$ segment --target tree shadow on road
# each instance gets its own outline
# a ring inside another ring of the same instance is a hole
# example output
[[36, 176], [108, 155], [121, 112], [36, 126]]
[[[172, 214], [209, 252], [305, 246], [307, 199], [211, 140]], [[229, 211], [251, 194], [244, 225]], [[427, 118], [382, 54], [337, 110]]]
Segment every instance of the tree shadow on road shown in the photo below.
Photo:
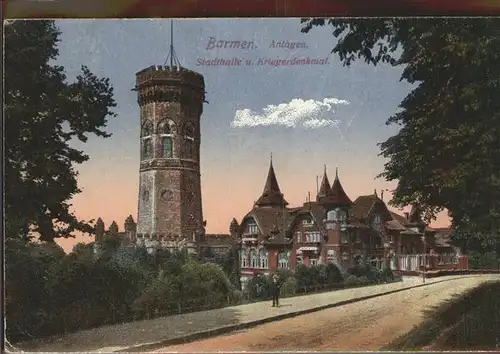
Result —
[[385, 350], [417, 350], [421, 349], [440, 350], [491, 350], [500, 348], [500, 281], [492, 283], [485, 283], [463, 294], [456, 295], [438, 306], [433, 306], [424, 312], [424, 321], [419, 325], [415, 327], [408, 333], [400, 337], [382, 349]]

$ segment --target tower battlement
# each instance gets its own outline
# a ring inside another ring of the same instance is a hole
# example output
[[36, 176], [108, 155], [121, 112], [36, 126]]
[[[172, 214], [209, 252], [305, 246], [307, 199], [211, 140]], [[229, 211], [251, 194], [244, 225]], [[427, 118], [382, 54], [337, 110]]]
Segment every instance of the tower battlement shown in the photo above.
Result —
[[199, 89], [204, 91], [205, 87], [204, 79], [202, 75], [194, 71], [182, 67], [174, 66], [169, 66], [153, 65], [136, 73], [136, 88], [141, 89], [148, 86], [155, 85], [170, 85], [168, 86], [184, 85]]

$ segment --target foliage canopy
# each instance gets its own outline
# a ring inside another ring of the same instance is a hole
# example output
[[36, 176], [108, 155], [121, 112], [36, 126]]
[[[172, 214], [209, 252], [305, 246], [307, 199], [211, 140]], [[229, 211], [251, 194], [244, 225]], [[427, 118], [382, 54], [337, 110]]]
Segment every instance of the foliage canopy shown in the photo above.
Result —
[[383, 63], [404, 68], [400, 79], [413, 84], [413, 89], [400, 104], [398, 111], [386, 123], [400, 125], [399, 132], [380, 144], [381, 155], [388, 159], [380, 176], [386, 180], [399, 182], [390, 204], [400, 207], [415, 203], [420, 205], [428, 222], [440, 211], [446, 208], [452, 220], [455, 242], [464, 248], [485, 248], [498, 247], [500, 226], [500, 99], [500, 68], [498, 64], [500, 57], [500, 19], [495, 18], [459, 19], [365, 19], [361, 20], [329, 19], [303, 19], [302, 32], [309, 32], [313, 27], [327, 25], [333, 27], [333, 36], [339, 40], [332, 51], [347, 67], [357, 59], [363, 59], [367, 64], [378, 65]]
[[111, 136], [104, 129], [109, 118], [116, 115], [111, 109], [116, 106], [113, 96], [113, 89], [108, 78], [98, 78], [84, 65], [75, 82], [68, 82], [63, 66], [54, 63], [58, 56], [57, 44], [60, 39], [60, 33], [53, 21], [10, 21], [5, 27], [5, 77], [5, 197], [6, 237], [29, 239], [32, 235], [40, 235], [40, 241], [51, 241], [59, 237], [71, 237], [74, 231], [90, 233], [94, 230], [87, 222], [80, 220], [71, 212], [69, 200], [80, 191], [77, 182], [77, 172], [73, 165], [83, 163], [89, 158], [84, 152], [72, 147], [71, 141], [86, 142], [90, 133], [104, 138]]

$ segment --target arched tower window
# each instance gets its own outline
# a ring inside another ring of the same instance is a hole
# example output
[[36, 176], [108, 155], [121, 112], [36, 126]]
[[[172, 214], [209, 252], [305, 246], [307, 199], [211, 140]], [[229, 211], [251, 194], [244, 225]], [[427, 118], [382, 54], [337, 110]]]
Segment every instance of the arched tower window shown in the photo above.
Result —
[[141, 128], [141, 156], [142, 160], [145, 160], [153, 158], [153, 143], [152, 139], [153, 127], [152, 123], [149, 120], [145, 122]]
[[184, 152], [185, 158], [189, 159], [193, 159], [194, 157], [194, 138], [195, 132], [193, 124], [189, 122], [185, 124], [184, 129]]
[[260, 268], [265, 269], [269, 268], [268, 267], [268, 253], [266, 249], [261, 249], [259, 250]]
[[175, 123], [171, 120], [162, 120], [158, 125], [158, 133], [160, 137], [161, 145], [161, 149], [160, 156], [164, 158], [173, 158], [173, 140], [175, 133]]

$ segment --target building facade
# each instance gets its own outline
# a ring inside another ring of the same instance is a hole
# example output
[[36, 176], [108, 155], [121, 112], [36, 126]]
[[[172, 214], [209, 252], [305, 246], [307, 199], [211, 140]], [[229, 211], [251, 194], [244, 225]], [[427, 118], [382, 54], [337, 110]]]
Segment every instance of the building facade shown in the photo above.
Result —
[[418, 207], [414, 206], [408, 215], [402, 216], [390, 210], [376, 191], [370, 195], [360, 196], [352, 202], [342, 186], [337, 169], [334, 182], [330, 185], [325, 166], [324, 174], [315, 201], [310, 200], [298, 207], [289, 207], [279, 187], [272, 161], [271, 161], [263, 193], [238, 226], [238, 235], [241, 246], [240, 254], [242, 282], [257, 273], [270, 273], [279, 268], [287, 268], [292, 269], [299, 264], [312, 265], [334, 263], [343, 271], [357, 263], [368, 263], [379, 269], [386, 267], [403, 271], [415, 271], [422, 263], [424, 253], [438, 257], [427, 257], [426, 267], [437, 267], [443, 253], [452, 255], [448, 263], [457, 261], [457, 250], [436, 235], [447, 231], [431, 229], [422, 221]]

